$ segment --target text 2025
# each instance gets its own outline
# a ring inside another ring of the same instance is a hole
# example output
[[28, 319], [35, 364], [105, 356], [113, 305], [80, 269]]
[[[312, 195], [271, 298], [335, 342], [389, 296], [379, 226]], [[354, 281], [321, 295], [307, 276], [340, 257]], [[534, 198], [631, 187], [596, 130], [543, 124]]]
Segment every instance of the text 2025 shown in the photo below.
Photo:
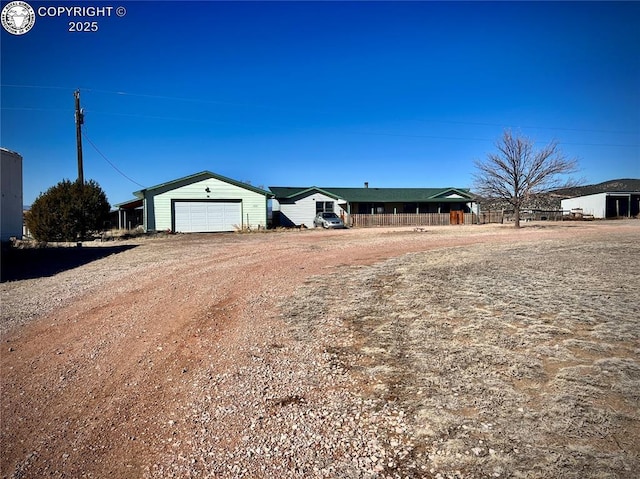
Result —
[[98, 32], [98, 22], [95, 21], [91, 22], [85, 21], [87, 22], [69, 22], [68, 25], [69, 29], [67, 30], [70, 32]]

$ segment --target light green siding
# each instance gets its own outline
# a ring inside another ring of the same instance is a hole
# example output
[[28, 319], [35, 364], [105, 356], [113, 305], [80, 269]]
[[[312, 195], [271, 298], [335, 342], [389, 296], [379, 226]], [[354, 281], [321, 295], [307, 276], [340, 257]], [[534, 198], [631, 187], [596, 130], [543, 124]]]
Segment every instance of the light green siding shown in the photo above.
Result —
[[168, 230], [172, 228], [172, 200], [241, 200], [242, 222], [238, 227], [245, 227], [249, 226], [253, 229], [260, 227], [266, 228], [267, 215], [266, 210], [266, 199], [264, 195], [214, 178], [209, 178], [153, 195], [153, 191], [146, 191], [147, 207], [147, 230]]

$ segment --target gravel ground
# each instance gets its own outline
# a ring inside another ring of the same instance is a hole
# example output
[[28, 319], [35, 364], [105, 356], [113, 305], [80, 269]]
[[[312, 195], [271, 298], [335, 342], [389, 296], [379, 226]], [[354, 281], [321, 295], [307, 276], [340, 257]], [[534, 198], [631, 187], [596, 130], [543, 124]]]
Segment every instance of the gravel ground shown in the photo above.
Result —
[[[354, 348], [365, 344], [361, 331], [325, 306], [324, 300], [348, 307], [356, 318], [360, 307], [345, 281], [355, 275], [361, 279], [389, 259], [413, 263], [412, 253], [458, 248], [463, 252], [487, 244], [503, 246], [586, 237], [639, 236], [640, 222], [532, 225], [518, 231], [498, 225], [430, 228], [418, 232], [410, 228], [215, 235], [189, 235], [126, 241], [131, 248], [55, 274], [1, 283], [2, 313], [2, 380], [1, 477], [341, 477], [486, 477], [473, 473], [485, 470], [452, 465], [424, 447], [425, 433], [416, 430], [415, 411], [404, 399], [388, 395], [389, 383], [364, 380], [373, 368], [384, 379], [396, 364]], [[637, 345], [637, 330], [620, 330], [626, 342]], [[391, 263], [389, 285], [405, 263]], [[385, 277], [377, 275], [375, 291], [384, 291]], [[472, 458], [486, 462], [485, 455], [471, 450]], [[490, 472], [508, 477], [508, 467]], [[407, 393], [413, 393], [411, 381], [404, 381]], [[384, 294], [373, 298], [384, 303]]]
[[[637, 261], [640, 251], [637, 232], [619, 232], [615, 235], [584, 236], [507, 244], [484, 243], [464, 248], [455, 247], [408, 254], [369, 266], [318, 278], [299, 291], [288, 309], [289, 322], [301, 330], [300, 337], [315, 337], [370, 404], [391, 405], [403, 413], [403, 436], [397, 439], [386, 469], [394, 477], [416, 477], [416, 471], [426, 471], [437, 477], [519, 477], [590, 478], [635, 477], [640, 466], [640, 286]], [[332, 301], [332, 289], [345, 293], [345, 301]], [[388, 427], [383, 437], [394, 437]]]

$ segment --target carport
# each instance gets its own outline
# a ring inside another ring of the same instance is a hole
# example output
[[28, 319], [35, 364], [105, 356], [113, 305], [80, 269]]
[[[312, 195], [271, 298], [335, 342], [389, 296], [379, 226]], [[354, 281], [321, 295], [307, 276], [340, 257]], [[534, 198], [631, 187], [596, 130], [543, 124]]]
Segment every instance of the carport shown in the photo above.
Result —
[[143, 199], [136, 199], [114, 205], [117, 209], [112, 214], [117, 214], [117, 225], [118, 229], [124, 229], [131, 230], [143, 224]]
[[626, 193], [608, 193], [606, 199], [606, 218], [619, 217], [633, 217], [638, 216], [640, 207], [640, 194]]

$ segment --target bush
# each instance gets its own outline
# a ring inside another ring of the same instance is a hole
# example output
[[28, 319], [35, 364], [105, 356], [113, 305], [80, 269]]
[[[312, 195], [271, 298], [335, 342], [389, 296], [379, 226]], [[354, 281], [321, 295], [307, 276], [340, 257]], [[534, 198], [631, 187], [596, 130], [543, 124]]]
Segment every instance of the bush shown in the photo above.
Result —
[[85, 239], [88, 235], [102, 230], [103, 226], [108, 219], [110, 207], [106, 195], [99, 185], [93, 180], [84, 183], [74, 182], [63, 180], [36, 199], [26, 216], [26, 226], [37, 241], [73, 241]]

